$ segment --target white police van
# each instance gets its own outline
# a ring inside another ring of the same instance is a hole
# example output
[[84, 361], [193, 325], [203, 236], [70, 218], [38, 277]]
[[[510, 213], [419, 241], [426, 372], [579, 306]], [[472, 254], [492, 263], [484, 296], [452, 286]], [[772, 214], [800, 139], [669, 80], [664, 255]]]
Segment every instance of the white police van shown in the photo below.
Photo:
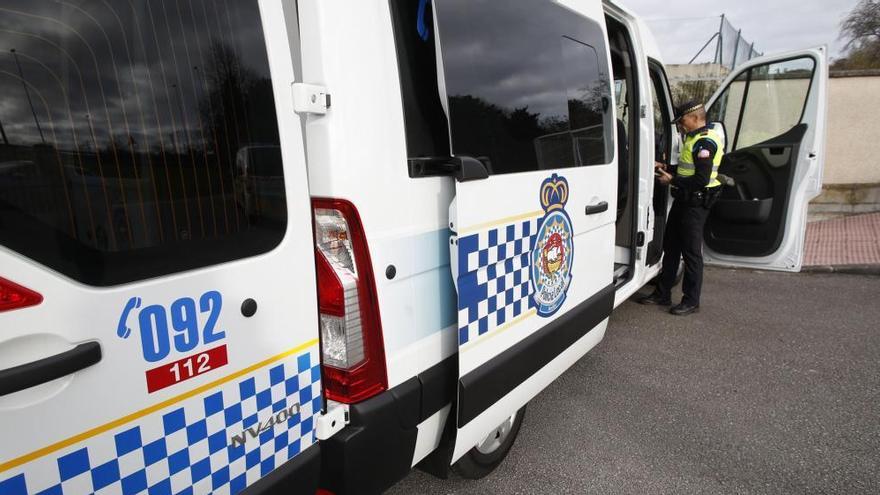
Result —
[[[0, 11], [0, 124], [0, 494], [176, 493], [377, 493], [392, 485], [416, 465], [441, 477], [453, 466], [465, 477], [482, 477], [501, 462], [516, 437], [526, 403], [602, 339], [611, 310], [658, 274], [669, 191], [653, 184], [653, 160], [678, 155], [669, 90], [657, 46], [636, 15], [614, 4], [583, 0], [241, 0], [74, 0], [60, 2], [2, 1]], [[721, 171], [732, 178], [706, 227], [706, 257], [721, 264], [799, 270], [807, 203], [821, 188], [826, 72], [823, 48], [752, 61], [733, 72], [710, 103], [710, 115], [726, 128], [728, 153]]]

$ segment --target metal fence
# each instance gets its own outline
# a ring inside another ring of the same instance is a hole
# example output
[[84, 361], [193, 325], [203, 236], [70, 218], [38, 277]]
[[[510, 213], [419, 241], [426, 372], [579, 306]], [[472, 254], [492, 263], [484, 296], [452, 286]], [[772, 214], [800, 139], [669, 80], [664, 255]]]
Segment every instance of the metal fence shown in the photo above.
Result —
[[667, 63], [667, 72], [674, 102], [678, 104], [691, 100], [705, 102], [714, 92], [723, 80], [733, 69], [749, 60], [762, 55], [755, 47], [755, 44], [744, 37], [741, 29], [737, 29], [724, 14], [717, 16], [662, 18], [648, 19], [651, 29], [660, 45]]
[[754, 47], [754, 42], [747, 41], [742, 35], [742, 30], [734, 27], [723, 13], [722, 13], [718, 31], [714, 33], [692, 59], [688, 63], [693, 63], [715, 42], [715, 49], [713, 63], [732, 69], [746, 61], [761, 55]]

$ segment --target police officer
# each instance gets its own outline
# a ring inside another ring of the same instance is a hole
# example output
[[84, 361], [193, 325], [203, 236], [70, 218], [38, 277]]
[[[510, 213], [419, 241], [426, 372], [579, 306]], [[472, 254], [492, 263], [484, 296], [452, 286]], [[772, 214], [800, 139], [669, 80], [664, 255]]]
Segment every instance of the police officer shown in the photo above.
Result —
[[675, 315], [687, 315], [699, 310], [703, 268], [702, 248], [703, 230], [712, 204], [717, 198], [721, 189], [717, 176], [724, 150], [724, 137], [715, 126], [706, 123], [706, 113], [702, 104], [690, 100], [676, 110], [676, 122], [685, 135], [679, 164], [672, 175], [665, 164], [655, 163], [657, 180], [663, 184], [671, 185], [674, 201], [668, 217], [664, 239], [664, 254], [661, 274], [654, 293], [637, 300], [642, 304], [671, 305], [671, 291], [677, 274], [680, 257], [684, 259], [683, 297], [680, 304], [671, 308], [670, 312]]

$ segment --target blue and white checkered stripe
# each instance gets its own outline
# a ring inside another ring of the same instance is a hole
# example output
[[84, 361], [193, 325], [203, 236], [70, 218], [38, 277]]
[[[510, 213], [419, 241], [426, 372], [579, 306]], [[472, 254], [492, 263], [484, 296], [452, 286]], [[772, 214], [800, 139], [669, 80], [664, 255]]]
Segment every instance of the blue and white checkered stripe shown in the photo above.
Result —
[[[95, 437], [53, 455], [40, 458], [22, 466], [10, 477], [0, 477], [0, 495], [148, 494], [153, 495], [200, 494], [235, 494], [310, 446], [315, 442], [314, 415], [320, 412], [322, 406], [318, 349], [315, 345], [311, 350], [256, 371], [240, 381], [232, 381], [208, 392]], [[297, 403], [300, 411], [283, 422], [259, 432], [260, 425]], [[233, 447], [230, 438], [246, 434], [246, 441]], [[254, 430], [256, 438], [247, 433], [248, 427]]]
[[530, 254], [535, 244], [540, 217], [468, 235], [459, 239], [459, 275], [458, 282], [459, 300], [458, 311], [459, 333], [459, 346], [463, 345], [514, 319], [533, 307], [530, 279]]

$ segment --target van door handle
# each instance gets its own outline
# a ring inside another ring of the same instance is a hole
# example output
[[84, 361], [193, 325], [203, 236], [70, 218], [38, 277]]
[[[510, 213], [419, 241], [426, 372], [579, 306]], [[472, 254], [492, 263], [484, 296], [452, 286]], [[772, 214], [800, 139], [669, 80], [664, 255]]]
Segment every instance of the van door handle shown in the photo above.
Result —
[[101, 345], [97, 342], [93, 341], [80, 344], [68, 351], [32, 362], [0, 370], [0, 396], [4, 396], [51, 381], [76, 372], [98, 363], [102, 357]]
[[587, 205], [585, 209], [585, 215], [589, 215], [601, 213], [607, 211], [609, 206], [607, 201], [602, 201], [594, 205]]

